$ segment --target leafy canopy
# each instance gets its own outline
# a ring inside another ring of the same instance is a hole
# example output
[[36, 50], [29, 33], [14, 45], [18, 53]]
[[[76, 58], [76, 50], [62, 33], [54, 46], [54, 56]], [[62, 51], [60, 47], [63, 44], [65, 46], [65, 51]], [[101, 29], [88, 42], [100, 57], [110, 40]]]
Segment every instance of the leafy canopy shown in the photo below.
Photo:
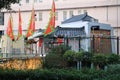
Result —
[[0, 10], [4, 8], [7, 9], [11, 9], [11, 4], [14, 3], [12, 4], [17, 3], [20, 1], [18, 0], [0, 0]]

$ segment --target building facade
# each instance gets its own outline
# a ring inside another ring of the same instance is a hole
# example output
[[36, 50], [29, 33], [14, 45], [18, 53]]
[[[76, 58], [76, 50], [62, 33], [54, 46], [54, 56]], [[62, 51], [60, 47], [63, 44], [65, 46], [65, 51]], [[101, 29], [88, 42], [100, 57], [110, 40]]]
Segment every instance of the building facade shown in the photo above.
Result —
[[[120, 30], [120, 1], [118, 0], [89, 0], [91, 1], [85, 0], [55, 0], [56, 8], [56, 26], [60, 25], [62, 21], [63, 21], [71, 17], [71, 16], [81, 14], [85, 12], [88, 12], [89, 15], [99, 20], [99, 22], [104, 23], [111, 24], [112, 28], [113, 26], [114, 28], [115, 35], [119, 36]], [[23, 30], [27, 30], [29, 22], [32, 6], [34, 5], [36, 16], [36, 29], [45, 29], [46, 26], [49, 20], [49, 15], [52, 4], [52, 0], [20, 0], [20, 4], [13, 4], [12, 6], [13, 12], [14, 26], [14, 30], [17, 30], [18, 22], [18, 12], [19, 8], [21, 9], [22, 17], [22, 22], [23, 20], [22, 26], [23, 24]], [[6, 30], [6, 27], [8, 22], [9, 12], [3, 10], [4, 14], [3, 20], [1, 17], [0, 24], [0, 30]], [[2, 13], [1, 15], [3, 15]], [[3, 22], [4, 19], [4, 23]]]
[[[72, 16], [82, 14], [86, 12], [91, 16], [97, 19], [100, 23], [104, 23], [109, 24], [113, 27], [114, 31], [114, 36], [120, 36], [120, 0], [55, 0], [56, 8], [56, 26], [58, 26], [65, 20], [71, 17]], [[19, 4], [12, 4], [12, 6], [11, 6], [13, 10], [12, 11], [13, 21], [14, 27], [13, 29], [16, 33], [18, 26], [18, 11], [20, 7], [22, 18], [22, 27], [25, 32], [28, 28], [28, 26], [30, 18], [32, 7], [34, 6], [36, 16], [36, 22], [35, 20], [36, 26], [36, 30], [41, 29], [45, 29], [47, 24], [49, 20], [51, 5], [52, 7], [52, 1], [54, 0], [19, 0]], [[9, 12], [4, 10], [3, 10], [0, 16], [0, 30], [1, 34], [5, 33], [7, 27], [9, 15]]]

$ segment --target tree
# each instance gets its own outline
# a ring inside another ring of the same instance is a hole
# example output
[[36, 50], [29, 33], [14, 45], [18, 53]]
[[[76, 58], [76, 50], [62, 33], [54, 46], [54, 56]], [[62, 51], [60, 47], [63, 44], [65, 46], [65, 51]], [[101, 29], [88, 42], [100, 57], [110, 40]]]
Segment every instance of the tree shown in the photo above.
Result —
[[46, 54], [45, 60], [43, 64], [44, 67], [47, 68], [62, 68], [66, 67], [66, 63], [63, 58], [63, 54], [68, 50], [71, 48], [65, 45], [58, 45], [60, 46], [56, 46], [52, 47], [52, 48], [47, 55]]
[[71, 68], [75, 66], [75, 59], [74, 61], [75, 54], [76, 52], [72, 50], [68, 50], [64, 53], [63, 57], [66, 62], [67, 60], [67, 67]]
[[97, 67], [97, 69], [104, 68], [107, 62], [107, 58], [106, 55], [102, 54], [96, 54], [92, 57], [92, 61]]
[[120, 56], [116, 54], [111, 54], [107, 56], [107, 63], [110, 64], [119, 64], [120, 62]]
[[79, 71], [82, 66], [81, 67], [82, 63], [82, 62], [84, 55], [84, 51], [79, 51], [81, 52], [77, 52], [75, 55], [75, 59], [77, 62], [77, 68]]
[[66, 61], [70, 62], [74, 61], [75, 51], [71, 50], [67, 50], [64, 54], [63, 56]]
[[10, 10], [11, 8], [11, 4], [14, 3], [12, 4], [17, 3], [20, 1], [18, 0], [0, 0], [0, 10], [4, 8]]

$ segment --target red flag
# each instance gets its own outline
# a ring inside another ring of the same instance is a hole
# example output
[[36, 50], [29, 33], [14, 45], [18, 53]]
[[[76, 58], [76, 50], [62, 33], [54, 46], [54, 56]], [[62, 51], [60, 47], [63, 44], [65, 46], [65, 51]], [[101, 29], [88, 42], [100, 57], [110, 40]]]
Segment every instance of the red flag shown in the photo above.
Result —
[[38, 46], [41, 47], [43, 42], [43, 38], [40, 38], [39, 41]]
[[20, 8], [19, 10], [19, 21], [18, 28], [18, 32], [17, 41], [22, 35], [22, 22]]
[[28, 29], [26, 36], [26, 38], [27, 38], [32, 35], [35, 31], [35, 12], [33, 7], [32, 11], [30, 21]]
[[13, 23], [12, 19], [12, 15], [10, 13], [9, 21], [8, 22], [7, 33], [8, 37], [10, 37], [13, 42], [14, 40], [13, 29], [12, 30], [13, 25], [12, 21]]
[[53, 32], [55, 27], [55, 10], [56, 12], [55, 4], [54, 0], [53, 0], [52, 7], [50, 14], [50, 18], [46, 29], [44, 33], [45, 36]]
[[57, 38], [57, 40], [58, 44], [62, 44], [63, 40], [62, 38]]

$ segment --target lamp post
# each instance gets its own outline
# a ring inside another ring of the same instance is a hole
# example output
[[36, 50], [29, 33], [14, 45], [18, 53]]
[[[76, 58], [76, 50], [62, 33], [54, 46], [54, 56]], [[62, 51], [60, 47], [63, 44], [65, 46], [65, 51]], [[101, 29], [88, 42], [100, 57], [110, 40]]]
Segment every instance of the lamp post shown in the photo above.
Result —
[[116, 0], [116, 18], [117, 22], [116, 20], [117, 28], [117, 37], [118, 35], [118, 30], [119, 32], [118, 27], [118, 0]]

